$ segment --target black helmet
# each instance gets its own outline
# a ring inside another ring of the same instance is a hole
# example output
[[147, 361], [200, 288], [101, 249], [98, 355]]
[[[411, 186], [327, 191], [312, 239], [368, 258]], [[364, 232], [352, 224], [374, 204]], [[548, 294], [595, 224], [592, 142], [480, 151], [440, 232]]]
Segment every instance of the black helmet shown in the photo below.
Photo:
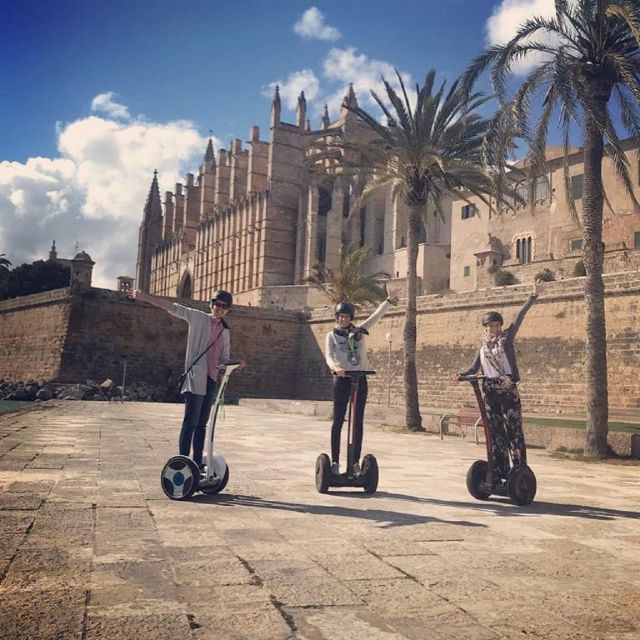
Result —
[[211, 305], [216, 301], [225, 302], [230, 308], [234, 300], [233, 299], [232, 294], [227, 291], [223, 290], [217, 290], [213, 295], [211, 301]]
[[504, 322], [503, 317], [500, 313], [493, 311], [484, 314], [482, 318], [482, 325], [485, 326], [492, 322], [498, 322], [502, 325]]
[[335, 310], [335, 315], [336, 317], [341, 314], [346, 314], [350, 316], [352, 320], [355, 316], [355, 306], [351, 303], [347, 301], [343, 301], [336, 305]]

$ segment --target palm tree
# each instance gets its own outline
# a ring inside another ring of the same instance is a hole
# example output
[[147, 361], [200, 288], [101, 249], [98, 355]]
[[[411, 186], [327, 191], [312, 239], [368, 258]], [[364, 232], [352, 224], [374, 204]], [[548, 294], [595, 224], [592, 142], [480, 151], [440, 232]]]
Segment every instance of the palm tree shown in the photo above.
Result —
[[4, 253], [0, 255], [0, 299], [6, 298], [6, 293], [10, 270], [11, 262], [6, 258]]
[[[583, 259], [585, 269], [587, 425], [585, 455], [603, 458], [608, 452], [608, 397], [604, 289], [602, 276], [604, 247], [602, 240], [603, 206], [602, 162], [606, 144], [618, 175], [633, 201], [638, 207], [629, 173], [629, 162], [624, 152], [610, 109], [611, 98], [618, 104], [622, 129], [637, 137], [640, 133], [640, 51], [637, 37], [640, 32], [640, 3], [636, 0], [556, 0], [554, 18], [533, 17], [524, 22], [509, 43], [490, 47], [472, 62], [464, 78], [471, 86], [485, 69], [490, 69], [492, 83], [500, 103], [500, 109], [487, 144], [487, 160], [499, 168], [504, 164], [509, 144], [516, 136], [526, 140], [530, 148], [528, 162], [532, 176], [543, 174], [547, 133], [553, 115], [558, 113], [564, 148], [564, 179], [569, 206], [577, 218], [577, 212], [570, 186], [568, 151], [571, 127], [576, 126], [582, 131], [584, 145], [584, 188], [582, 201]], [[541, 55], [542, 59], [511, 96], [507, 89], [512, 66], [531, 54]], [[534, 127], [530, 125], [531, 107], [538, 95], [543, 95], [540, 113]]]
[[360, 144], [343, 144], [358, 153], [357, 169], [368, 177], [361, 196], [351, 210], [356, 210], [360, 201], [379, 188], [391, 188], [394, 200], [402, 199], [407, 208], [407, 243], [406, 314], [403, 335], [406, 427], [412, 430], [422, 430], [422, 421], [419, 408], [416, 366], [416, 324], [417, 260], [420, 235], [429, 203], [442, 216], [441, 200], [445, 197], [467, 200], [473, 194], [488, 204], [493, 182], [482, 166], [483, 139], [490, 123], [476, 111], [486, 100], [480, 93], [468, 94], [457, 80], [447, 90], [446, 81], [436, 87], [436, 71], [429, 70], [423, 87], [415, 86], [415, 100], [410, 99], [400, 74], [396, 71], [399, 88], [398, 92], [383, 78], [386, 101], [372, 91], [372, 97], [383, 112], [386, 124], [358, 106], [347, 107], [359, 117], [359, 121], [373, 133], [371, 142]]
[[389, 278], [389, 274], [382, 272], [366, 275], [362, 273], [363, 263], [370, 253], [369, 247], [361, 247], [354, 250], [343, 250], [341, 257], [340, 268], [336, 271], [328, 268], [322, 263], [316, 264], [313, 268], [313, 273], [304, 281], [322, 292], [335, 304], [347, 300], [357, 305], [378, 303], [386, 297], [386, 289], [379, 281]]

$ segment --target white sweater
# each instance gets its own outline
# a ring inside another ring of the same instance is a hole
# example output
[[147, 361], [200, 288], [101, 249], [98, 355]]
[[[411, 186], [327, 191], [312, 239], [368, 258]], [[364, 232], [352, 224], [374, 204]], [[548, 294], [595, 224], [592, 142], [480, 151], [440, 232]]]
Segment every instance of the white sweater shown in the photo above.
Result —
[[[354, 341], [354, 346], [353, 353], [351, 353], [347, 337], [336, 335], [332, 329], [326, 336], [325, 353], [326, 362], [332, 372], [338, 369], [361, 371], [368, 370], [368, 365], [365, 341], [365, 336], [361, 335], [358, 340]], [[367, 330], [379, 321], [392, 305], [388, 300], [385, 300], [366, 320], [355, 326]]]
[[[211, 335], [211, 315], [195, 309], [174, 303], [169, 310], [170, 314], [189, 323], [189, 328], [185, 358], [185, 370], [190, 366], [200, 354], [206, 350], [210, 343]], [[203, 355], [187, 374], [180, 393], [190, 392], [196, 395], [206, 395], [208, 371], [207, 366], [207, 356]], [[222, 334], [223, 346], [219, 364], [225, 364], [230, 361], [230, 332], [226, 327]]]

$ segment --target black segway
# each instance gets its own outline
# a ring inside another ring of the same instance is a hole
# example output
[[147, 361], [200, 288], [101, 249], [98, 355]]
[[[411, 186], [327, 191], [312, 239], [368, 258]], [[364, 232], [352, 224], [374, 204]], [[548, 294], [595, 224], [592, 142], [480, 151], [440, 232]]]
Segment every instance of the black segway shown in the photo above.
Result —
[[348, 410], [348, 427], [347, 470], [340, 474], [333, 474], [331, 468], [331, 458], [324, 452], [317, 457], [315, 474], [317, 491], [321, 493], [327, 493], [330, 487], [362, 487], [367, 494], [373, 494], [377, 489], [379, 477], [379, 472], [377, 460], [372, 454], [367, 454], [362, 458], [361, 473], [357, 475], [353, 475], [353, 464], [359, 461], [354, 459], [353, 427], [359, 382], [362, 376], [375, 374], [375, 371], [346, 371], [345, 375], [350, 378], [350, 392]]
[[216, 424], [219, 410], [224, 398], [224, 393], [232, 372], [241, 366], [241, 362], [230, 362], [218, 368], [223, 376], [218, 385], [216, 398], [212, 409], [205, 440], [205, 451], [203, 457], [203, 467], [202, 472], [198, 466], [190, 457], [180, 455], [170, 458], [164, 466], [161, 475], [161, 485], [166, 496], [174, 500], [188, 500], [197, 490], [207, 494], [217, 494], [225, 488], [229, 479], [229, 468], [223, 456], [212, 453]]
[[[535, 475], [529, 466], [525, 464], [519, 464], [511, 467], [506, 479], [499, 477], [495, 470], [495, 463], [492, 452], [492, 437], [490, 432], [488, 418], [479, 382], [485, 377], [481, 375], [460, 376], [459, 380], [471, 383], [481, 415], [484, 430], [487, 453], [487, 460], [478, 460], [473, 463], [467, 472], [466, 481], [468, 491], [475, 498], [479, 500], [486, 500], [492, 495], [508, 496], [513, 503], [519, 506], [525, 506], [531, 503], [536, 495], [537, 483]], [[510, 456], [506, 451], [507, 460]]]

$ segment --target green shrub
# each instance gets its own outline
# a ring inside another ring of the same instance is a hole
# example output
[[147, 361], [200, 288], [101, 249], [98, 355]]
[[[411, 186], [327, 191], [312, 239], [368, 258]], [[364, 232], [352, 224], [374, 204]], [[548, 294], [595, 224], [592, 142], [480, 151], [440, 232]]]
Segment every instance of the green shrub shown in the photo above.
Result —
[[540, 281], [549, 282], [555, 281], [555, 276], [554, 272], [547, 268], [543, 269], [543, 270], [536, 274], [535, 279], [536, 281]]
[[518, 280], [512, 272], [500, 269], [498, 269], [493, 275], [494, 283], [498, 286], [507, 286], [517, 284]]
[[575, 264], [574, 268], [574, 272], [573, 273], [574, 277], [581, 277], [586, 276], [586, 270], [584, 264], [582, 260], [580, 260]]

